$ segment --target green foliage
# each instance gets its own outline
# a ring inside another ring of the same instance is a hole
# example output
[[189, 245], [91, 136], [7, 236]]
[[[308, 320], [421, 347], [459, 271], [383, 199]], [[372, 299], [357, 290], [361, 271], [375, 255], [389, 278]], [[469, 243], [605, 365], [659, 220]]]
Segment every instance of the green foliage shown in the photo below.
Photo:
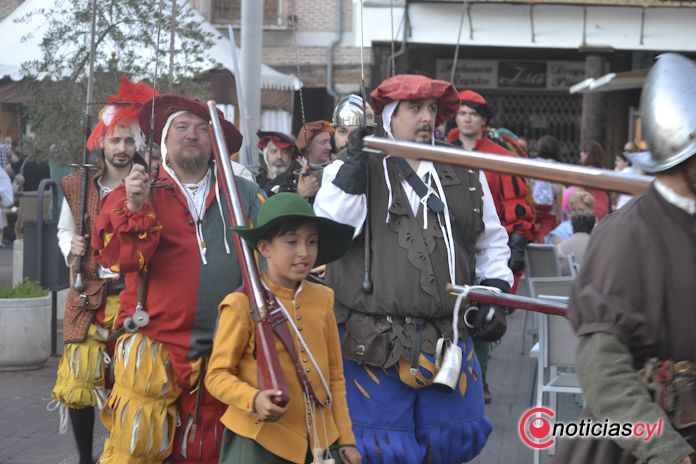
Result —
[[37, 283], [26, 278], [24, 281], [18, 284], [13, 288], [0, 288], [0, 299], [15, 298], [31, 298], [44, 297], [48, 295], [49, 291], [43, 288]]
[[[94, 103], [90, 109], [90, 122], [93, 127], [107, 96], [116, 91], [120, 74], [124, 73], [136, 81], [145, 79], [152, 83], [156, 76], [158, 91], [167, 93], [176, 85], [175, 91], [183, 95], [204, 97], [208, 88], [198, 79], [207, 59], [207, 51], [214, 43], [214, 36], [202, 29], [187, 0], [99, 0], [96, 20], [94, 73], [92, 86]], [[92, 0], [58, 0], [54, 9], [33, 11], [19, 21], [27, 22], [35, 15], [49, 24], [41, 42], [43, 55], [40, 60], [24, 62], [23, 70], [30, 78], [30, 99], [27, 104], [25, 118], [35, 132], [35, 137], [27, 142], [25, 149], [39, 159], [50, 158], [60, 163], [81, 162], [85, 139], [85, 112], [90, 52]], [[174, 59], [170, 61], [170, 45], [172, 1], [176, 1]], [[158, 44], [158, 24], [160, 35]]]

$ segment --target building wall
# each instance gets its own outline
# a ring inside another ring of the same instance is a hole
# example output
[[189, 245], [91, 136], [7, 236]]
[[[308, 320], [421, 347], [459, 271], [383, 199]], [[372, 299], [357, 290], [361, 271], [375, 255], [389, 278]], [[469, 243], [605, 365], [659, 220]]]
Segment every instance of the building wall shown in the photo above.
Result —
[[[298, 74], [297, 64], [300, 64], [299, 76], [306, 87], [322, 88], [327, 86], [327, 67], [330, 43], [336, 39], [338, 29], [336, 7], [339, 2], [342, 10], [342, 41], [334, 50], [333, 66], [334, 70], [334, 84], [339, 94], [346, 94], [358, 90], [360, 81], [360, 48], [353, 45], [353, 0], [280, 0], [287, 19], [282, 26], [272, 26], [264, 29], [262, 62], [282, 72]], [[228, 18], [214, 18], [215, 0], [189, 0], [191, 4], [214, 24], [226, 24]], [[370, 66], [372, 53], [370, 47], [364, 49], [366, 79], [369, 85]], [[239, 43], [239, 27], [235, 24], [235, 32]], [[293, 35], [292, 22], [295, 18], [295, 35]], [[231, 1], [241, 5], [241, 0], [221, 0]], [[227, 34], [226, 25], [220, 31]]]

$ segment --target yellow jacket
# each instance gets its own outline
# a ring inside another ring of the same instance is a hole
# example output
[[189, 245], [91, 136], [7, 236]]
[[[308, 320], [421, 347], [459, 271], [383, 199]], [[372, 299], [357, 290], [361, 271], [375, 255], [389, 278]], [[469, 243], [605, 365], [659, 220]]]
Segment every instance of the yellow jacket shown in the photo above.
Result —
[[[269, 451], [282, 458], [297, 463], [304, 463], [309, 443], [316, 448], [307, 432], [303, 394], [292, 360], [280, 340], [275, 337], [275, 344], [285, 380], [288, 385], [290, 401], [286, 412], [278, 422], [258, 422], [252, 412], [254, 398], [257, 392], [257, 363], [253, 355], [255, 325], [250, 315], [248, 297], [241, 293], [231, 293], [219, 304], [220, 316], [205, 381], [210, 394], [229, 406], [220, 421], [234, 433], [254, 440]], [[338, 329], [333, 311], [334, 293], [330, 288], [304, 281], [298, 291], [273, 284], [263, 275], [264, 280], [270, 289], [280, 300], [293, 318], [329, 385], [333, 400], [331, 408], [316, 408], [317, 432], [321, 448], [325, 449], [338, 440], [340, 445], [354, 445], [355, 441], [347, 406], [345, 383]], [[318, 398], [324, 402], [328, 396], [314, 367], [299, 343], [295, 339], [299, 357], [308, 370], [307, 375]], [[327, 429], [325, 438], [323, 420]]]

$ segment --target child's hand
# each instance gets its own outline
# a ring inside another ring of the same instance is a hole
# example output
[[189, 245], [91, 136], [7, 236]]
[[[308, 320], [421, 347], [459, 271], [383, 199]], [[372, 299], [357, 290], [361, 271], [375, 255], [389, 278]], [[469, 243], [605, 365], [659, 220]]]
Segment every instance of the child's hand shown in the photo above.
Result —
[[273, 403], [273, 397], [280, 399], [282, 398], [282, 392], [277, 390], [264, 390], [258, 393], [254, 401], [254, 411], [259, 420], [265, 422], [275, 422], [283, 416], [287, 409], [287, 404], [285, 407], [281, 407]]
[[348, 464], [361, 464], [362, 460], [361, 456], [355, 446], [345, 446], [340, 448], [339, 453], [343, 463]]

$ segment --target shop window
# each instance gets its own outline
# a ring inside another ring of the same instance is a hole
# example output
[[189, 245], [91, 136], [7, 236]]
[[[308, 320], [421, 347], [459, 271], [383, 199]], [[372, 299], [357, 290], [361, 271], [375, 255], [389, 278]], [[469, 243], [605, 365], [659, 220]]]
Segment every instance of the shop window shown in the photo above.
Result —
[[[241, 22], [241, 0], [213, 0], [211, 14], [213, 23], [220, 24], [228, 24], [239, 25]], [[284, 28], [288, 27], [287, 14], [286, 15], [287, 0], [264, 0], [263, 24], [264, 28]]]

